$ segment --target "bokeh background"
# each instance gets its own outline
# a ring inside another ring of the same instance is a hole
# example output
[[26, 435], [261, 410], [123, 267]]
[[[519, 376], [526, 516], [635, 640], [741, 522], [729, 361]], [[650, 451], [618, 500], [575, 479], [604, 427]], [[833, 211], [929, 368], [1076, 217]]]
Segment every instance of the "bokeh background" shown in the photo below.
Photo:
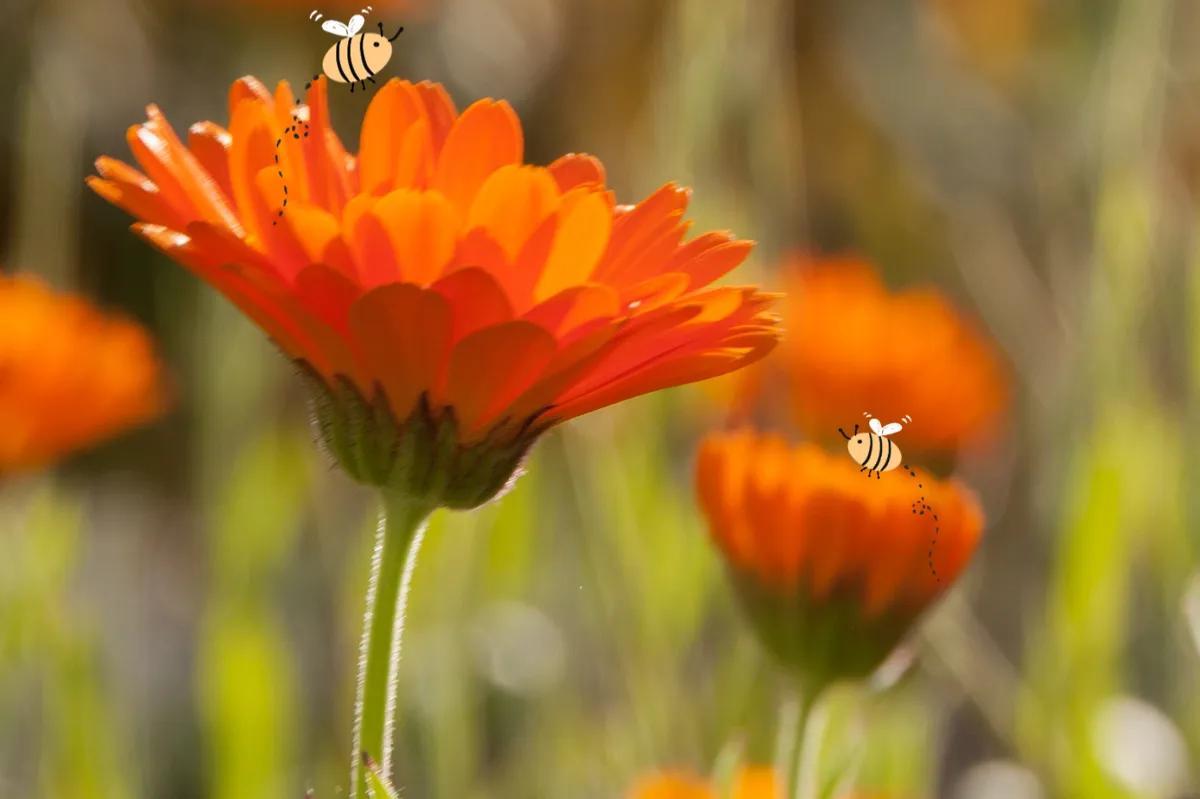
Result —
[[[1200, 498], [1200, 241], [1196, 241], [1200, 153], [1200, 5], [1182, 0], [742, 0], [426, 0], [395, 5], [375, 0], [372, 18], [405, 26], [390, 73], [445, 82], [460, 108], [482, 95], [509, 98], [525, 122], [528, 160], [542, 164], [569, 150], [599, 155], [621, 200], [634, 201], [669, 179], [692, 185], [698, 229], [729, 228], [761, 244], [739, 278], [776, 286], [787, 254], [856, 252], [876, 263], [890, 286], [935, 285], [994, 339], [1012, 374], [1011, 412], [995, 445], [953, 465], [979, 492], [989, 523], [971, 571], [916, 635], [882, 692], [844, 690], [835, 697], [828, 764], [854, 763], [860, 785], [889, 797], [1191, 797], [1200, 779]], [[0, 485], [0, 796], [262, 799], [339, 796], [346, 779], [354, 663], [375, 503], [313, 447], [302, 390], [289, 365], [223, 299], [127, 233], [127, 218], [84, 190], [94, 156], [125, 153], [124, 130], [156, 101], [178, 126], [225, 116], [227, 86], [242, 74], [303, 85], [332, 41], [306, 18], [313, 8], [345, 18], [360, 6], [264, 0], [5, 0], [0, 35], [0, 264], [84, 293], [149, 325], [170, 372], [175, 409], [161, 421], [46, 473]], [[740, 759], [768, 760], [781, 692], [779, 677], [742, 622], [694, 502], [690, 472], [697, 439], [724, 421], [721, 392], [692, 386], [607, 409], [546, 436], [513, 493], [477, 514], [437, 514], [414, 585], [405, 658], [397, 774], [409, 798], [618, 797], [637, 775], [668, 765], [705, 772]], [[333, 94], [342, 138], [354, 143], [366, 96]]]

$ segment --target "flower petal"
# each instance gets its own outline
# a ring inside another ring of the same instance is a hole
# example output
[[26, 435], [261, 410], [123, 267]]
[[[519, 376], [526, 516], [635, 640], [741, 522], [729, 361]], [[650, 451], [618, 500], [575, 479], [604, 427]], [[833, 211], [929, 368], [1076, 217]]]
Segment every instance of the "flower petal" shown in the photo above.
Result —
[[293, 285], [297, 296], [301, 303], [307, 310], [339, 332], [346, 334], [349, 310], [354, 302], [360, 297], [362, 292], [357, 284], [349, 280], [337, 270], [321, 263], [316, 263], [304, 268], [297, 274]]
[[519, 120], [508, 103], [482, 100], [471, 105], [455, 122], [440, 153], [433, 185], [443, 193], [458, 210], [462, 217], [466, 217], [476, 193], [491, 174], [501, 167], [520, 163], [523, 155], [523, 136]]
[[404, 141], [409, 128], [425, 118], [425, 106], [411, 83], [393, 78], [377, 91], [368, 106], [363, 120], [358, 161], [358, 170], [360, 177], [360, 189], [363, 193], [383, 195], [395, 186], [400, 148], [396, 144]]
[[544, 168], [523, 166], [506, 166], [497, 170], [483, 183], [471, 206], [467, 220], [468, 228], [484, 228], [502, 248], [510, 259], [514, 259], [534, 232], [556, 209], [559, 198], [557, 186]]
[[429, 81], [422, 81], [414, 86], [425, 108], [427, 120], [429, 124], [434, 153], [440, 153], [457, 116], [455, 105], [443, 86]]
[[544, 330], [529, 322], [514, 320], [473, 332], [455, 346], [449, 363], [443, 401], [455, 409], [463, 440], [469, 441], [484, 433], [489, 425], [503, 416], [509, 405], [531, 386], [549, 363], [555, 351], [554, 339]]
[[513, 319], [512, 308], [503, 290], [491, 275], [479, 268], [467, 268], [455, 272], [436, 281], [431, 288], [445, 298], [452, 310], [452, 341], [456, 343], [474, 331]]
[[265, 85], [254, 76], [243, 76], [235, 81], [231, 86], [228, 96], [228, 112], [231, 119], [235, 116], [237, 107], [244, 101], [248, 101], [261, 105], [267, 109], [272, 109], [274, 101], [273, 97]]
[[591, 155], [571, 153], [563, 156], [554, 161], [548, 168], [563, 194], [576, 187], [596, 187], [603, 188], [605, 184], [605, 171], [600, 161]]
[[610, 319], [616, 316], [619, 310], [619, 301], [615, 291], [607, 286], [596, 284], [568, 287], [528, 311], [523, 318], [545, 328], [558, 338], [562, 338], [585, 324], [598, 319]]
[[422, 394], [432, 390], [442, 379], [442, 370], [449, 356], [451, 320], [449, 307], [441, 296], [413, 285], [395, 283], [371, 290], [352, 306], [349, 313], [349, 326], [362, 351], [366, 369], [383, 388], [397, 419], [406, 419]]
[[601, 195], [584, 189], [578, 189], [563, 197], [554, 244], [534, 293], [535, 300], [543, 300], [570, 286], [587, 282], [608, 245], [612, 219], [611, 212]]
[[119, 161], [102, 156], [96, 163], [97, 170], [102, 177], [90, 176], [86, 181], [90, 188], [103, 198], [117, 205], [135, 217], [148, 222], [176, 229], [185, 227], [189, 219], [163, 198], [157, 186], [138, 171]]
[[[349, 240], [356, 263], [359, 280], [368, 288], [399, 281], [401, 277], [401, 272], [389, 234], [378, 216], [371, 212], [353, 213], [351, 209], [362, 205], [361, 200], [368, 199], [366, 195], [361, 195], [348, 205], [344, 224], [352, 228], [349, 234]], [[374, 198], [369, 198], [371, 209], [375, 205]]]
[[391, 184], [400, 188], [427, 189], [431, 182], [436, 161], [434, 154], [434, 148], [428, 121], [422, 118], [408, 128], [402, 139], [396, 158], [396, 171]]
[[672, 271], [684, 272], [691, 276], [690, 288], [695, 289], [708, 285], [734, 269], [744, 261], [754, 246], [754, 242], [742, 240], [733, 240], [729, 234], [721, 233], [707, 233], [692, 240], [678, 249], [666, 268]]
[[271, 130], [273, 122], [266, 106], [258, 102], [243, 100], [235, 109], [230, 127], [233, 142], [230, 152], [230, 180], [238, 213], [244, 228], [251, 237], [261, 239], [264, 234], [263, 226], [270, 228], [274, 215], [270, 211], [264, 215], [257, 182], [260, 171], [270, 168], [276, 182], [276, 191], [282, 196], [281, 181], [276, 175], [274, 141]]
[[457, 213], [447, 200], [436, 192], [423, 192], [401, 189], [390, 193], [380, 200], [373, 211], [389, 234], [403, 280], [426, 286], [441, 275], [455, 254], [460, 224]]
[[309, 113], [310, 137], [305, 140], [306, 164], [308, 169], [310, 198], [314, 203], [326, 208], [336, 215], [340, 215], [347, 202], [359, 190], [354, 169], [355, 161], [346, 151], [344, 145], [332, 127], [328, 103], [328, 79], [321, 75], [310, 86], [307, 97]]
[[201, 122], [191, 126], [189, 130], [188, 147], [200, 165], [211, 177], [224, 194], [228, 205], [232, 208], [233, 194], [229, 176], [229, 153], [232, 143], [232, 138], [228, 131], [212, 122]]

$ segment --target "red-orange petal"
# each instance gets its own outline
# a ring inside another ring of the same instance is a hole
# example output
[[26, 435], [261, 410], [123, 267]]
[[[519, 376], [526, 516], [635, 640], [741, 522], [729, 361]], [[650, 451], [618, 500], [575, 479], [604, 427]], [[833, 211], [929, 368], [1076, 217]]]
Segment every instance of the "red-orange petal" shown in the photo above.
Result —
[[430, 288], [445, 298], [452, 310], [452, 341], [456, 343], [477, 330], [511, 320], [513, 316], [512, 308], [503, 290], [489, 273], [482, 269], [473, 267], [456, 271], [436, 281]]
[[449, 356], [451, 322], [449, 306], [440, 295], [411, 285], [398, 283], [379, 287], [367, 293], [352, 306], [349, 313], [349, 328], [361, 347], [366, 369], [382, 386], [397, 419], [406, 419], [423, 392], [430, 391], [442, 381], [442, 371]]
[[512, 402], [530, 387], [549, 363], [555, 351], [555, 341], [545, 330], [529, 322], [514, 320], [479, 330], [471, 334], [456, 345], [450, 358], [443, 400], [455, 410], [462, 435], [468, 442], [484, 433], [490, 423], [497, 421]]
[[440, 276], [454, 257], [461, 223], [455, 210], [445, 198], [437, 193], [401, 189], [390, 193], [379, 201], [373, 212], [389, 235], [402, 280], [427, 286]]
[[440, 153], [457, 116], [457, 111], [453, 101], [442, 85], [423, 80], [414, 86], [425, 108], [431, 137], [435, 153]]
[[518, 118], [507, 103], [481, 100], [468, 107], [453, 125], [440, 152], [433, 186], [445, 194], [463, 218], [467, 216], [476, 193], [493, 172], [504, 166], [521, 162], [523, 154], [523, 135]]
[[612, 215], [602, 195], [585, 189], [576, 189], [562, 197], [554, 243], [534, 291], [534, 299], [538, 301], [548, 298], [568, 287], [587, 282], [607, 247], [611, 230]]
[[468, 227], [485, 229], [505, 252], [509, 259], [515, 259], [534, 232], [556, 209], [559, 199], [558, 188], [544, 168], [512, 165], [502, 167], [493, 172], [481, 186], [472, 203], [467, 218]]
[[563, 193], [580, 186], [594, 186], [603, 188], [606, 178], [605, 171], [601, 162], [592, 155], [572, 153], [563, 156], [554, 161], [548, 168]]
[[189, 130], [188, 146], [198, 163], [210, 176], [223, 193], [229, 206], [233, 208], [233, 194], [229, 176], [229, 151], [232, 144], [232, 138], [228, 131], [212, 122], [205, 121], [194, 124]]
[[393, 188], [398, 171], [399, 149], [395, 146], [397, 142], [403, 142], [410, 128], [425, 118], [425, 105], [410, 82], [392, 79], [379, 89], [369, 104], [363, 120], [358, 161], [360, 189], [363, 193], [382, 195]]

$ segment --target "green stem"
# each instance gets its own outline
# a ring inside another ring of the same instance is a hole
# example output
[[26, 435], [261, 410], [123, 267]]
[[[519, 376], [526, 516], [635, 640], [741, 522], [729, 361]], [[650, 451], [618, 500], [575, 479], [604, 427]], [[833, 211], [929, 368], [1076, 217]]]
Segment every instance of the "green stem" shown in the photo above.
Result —
[[433, 509], [427, 505], [394, 493], [383, 492], [384, 505], [378, 528], [367, 595], [363, 634], [360, 650], [353, 744], [351, 782], [353, 799], [364, 799], [368, 796], [366, 770], [363, 766], [364, 756], [378, 763], [383, 777], [391, 772], [391, 745], [396, 713], [399, 659], [408, 593], [427, 518]]
[[784, 796], [788, 799], [818, 799], [819, 776], [818, 771], [818, 757], [825, 728], [826, 712], [822, 700], [823, 692], [805, 692], [785, 705], [780, 738], [777, 748], [784, 780]]
[[775, 743], [774, 762], [774, 771], [784, 779], [785, 797], [790, 795], [790, 778], [794, 770], [801, 738], [804, 709], [806, 704], [799, 693], [791, 690], [780, 708], [778, 726]]

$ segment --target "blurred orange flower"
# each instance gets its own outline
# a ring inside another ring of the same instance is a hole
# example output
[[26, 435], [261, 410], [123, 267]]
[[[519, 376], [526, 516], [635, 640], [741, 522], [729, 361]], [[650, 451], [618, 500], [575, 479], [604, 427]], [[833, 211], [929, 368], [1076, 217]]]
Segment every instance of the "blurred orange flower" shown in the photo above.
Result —
[[988, 77], [1003, 83], [1008, 83], [1028, 60], [1036, 32], [1040, 4], [1032, 0], [931, 0], [929, 5], [951, 32], [961, 56]]
[[701, 445], [697, 467], [698, 495], [713, 537], [728, 563], [733, 579], [766, 645], [815, 690], [836, 679], [865, 677], [883, 660], [920, 613], [957, 580], [976, 548], [984, 522], [974, 495], [956, 481], [942, 482], [917, 471], [915, 478], [902, 471], [890, 472], [879, 480], [865, 478], [847, 454], [830, 455], [811, 443], [792, 447], [779, 437], [746, 432], [711, 434]]
[[[317, 5], [310, 1], [292, 0], [253, 0], [249, 3], [232, 0], [193, 0], [194, 3], [207, 6], [218, 5], [253, 5], [257, 7], [283, 13], [297, 13], [306, 18], [316, 8], [328, 17], [345, 20], [355, 13], [359, 13], [368, 6], [360, 0], [325, 0]], [[397, 14], [425, 16], [427, 12], [439, 4], [439, 0], [380, 0], [372, 5], [370, 12], [372, 19], [385, 18], [389, 20]]]
[[[752, 288], [704, 288], [743, 261], [752, 245], [717, 231], [685, 241], [689, 192], [668, 184], [635, 206], [616, 205], [596, 158], [568, 154], [547, 167], [523, 165], [523, 134], [519, 120], [507, 103], [481, 99], [459, 114], [441, 85], [393, 80], [379, 90], [365, 113], [357, 156], [349, 155], [331, 126], [325, 79], [314, 83], [306, 106], [298, 108], [286, 82], [272, 94], [257, 80], [245, 77], [231, 87], [229, 130], [207, 121], [192, 127], [186, 146], [153, 105], [146, 123], [129, 129], [128, 141], [145, 174], [109, 157], [100, 158], [90, 187], [139, 219], [135, 231], [222, 291], [312, 375], [324, 394], [318, 403], [324, 437], [347, 470], [361, 481], [427, 493], [428, 463], [408, 464], [398, 441], [410, 427], [423, 430], [417, 449], [449, 462], [451, 487], [437, 503], [470, 508], [498, 491], [534, 438], [555, 423], [637, 395], [729, 372], [762, 357], [776, 343], [776, 321], [765, 309], [772, 299]], [[301, 129], [285, 136], [295, 113]]]
[[101, 313], [81, 298], [55, 293], [35, 278], [0, 276], [0, 476], [45, 465], [157, 416], [166, 407], [159, 369], [148, 335], [135, 323]]
[[[684, 773], [669, 772], [644, 778], [630, 793], [628, 799], [719, 799], [716, 791], [708, 782]], [[775, 772], [768, 767], [744, 768], [737, 776], [729, 799], [783, 799], [783, 789]]]
[[869, 264], [853, 259], [830, 259], [799, 264], [787, 270], [787, 339], [770, 366], [786, 370], [795, 417], [802, 430], [814, 437], [833, 440], [838, 426], [854, 422], [864, 410], [887, 423], [911, 414], [913, 421], [904, 428], [902, 445], [906, 451], [953, 451], [992, 434], [1008, 404], [1008, 378], [994, 345], [932, 288], [890, 293]]

